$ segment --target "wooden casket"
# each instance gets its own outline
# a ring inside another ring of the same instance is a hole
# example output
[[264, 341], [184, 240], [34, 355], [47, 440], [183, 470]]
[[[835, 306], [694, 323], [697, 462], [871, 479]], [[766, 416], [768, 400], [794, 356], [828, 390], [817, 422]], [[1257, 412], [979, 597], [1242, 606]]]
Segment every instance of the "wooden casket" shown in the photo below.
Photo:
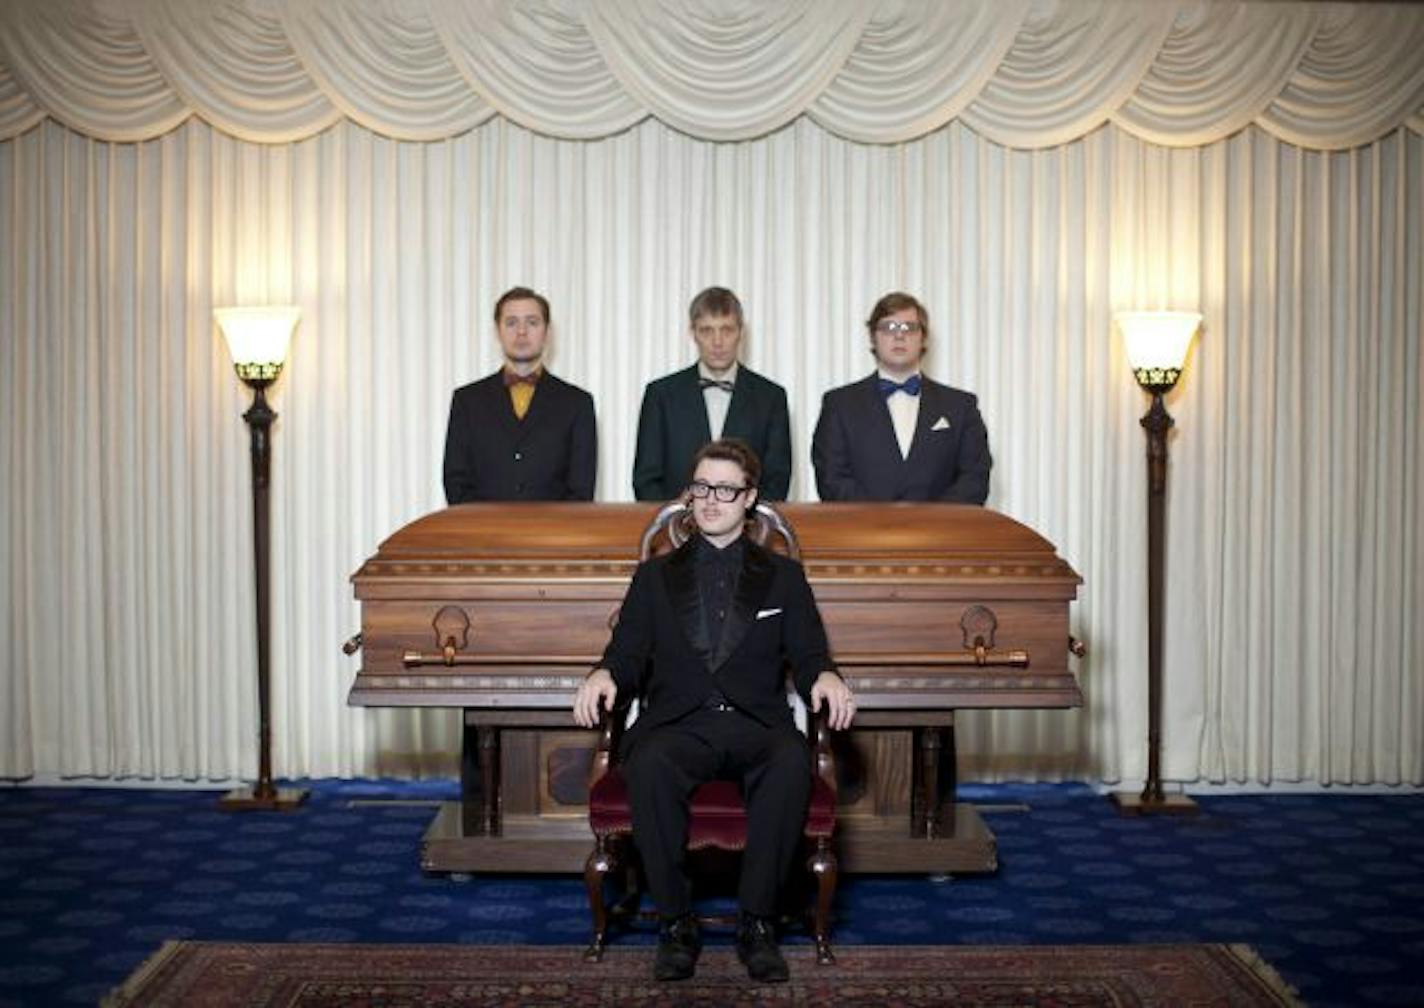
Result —
[[[586, 776], [596, 737], [571, 722], [572, 694], [603, 649], [637, 559], [641, 537], [658, 510], [645, 504], [464, 504], [425, 516], [394, 533], [352, 577], [361, 607], [362, 664], [349, 695], [351, 705], [445, 707], [463, 709], [462, 800], [443, 806], [423, 839], [422, 864], [428, 870], [487, 872], [579, 872], [592, 843], [586, 820]], [[1081, 705], [1081, 694], [1069, 667], [1068, 607], [1082, 580], [1040, 535], [995, 511], [957, 504], [784, 504], [777, 507], [795, 534], [839, 665], [856, 692], [859, 710], [854, 728], [838, 741], [841, 785], [837, 840], [842, 869], [853, 872], [974, 872], [997, 867], [993, 835], [970, 806], [955, 802], [954, 711], [967, 708], [1061, 708]]]

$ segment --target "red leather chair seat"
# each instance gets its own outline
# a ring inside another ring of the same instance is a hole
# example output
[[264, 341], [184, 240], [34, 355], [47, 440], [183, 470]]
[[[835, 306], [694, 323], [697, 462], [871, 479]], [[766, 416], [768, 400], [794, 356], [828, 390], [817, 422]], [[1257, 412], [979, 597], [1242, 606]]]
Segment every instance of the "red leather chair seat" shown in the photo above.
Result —
[[[688, 847], [694, 849], [713, 847], [729, 850], [744, 849], [746, 836], [746, 815], [739, 788], [735, 782], [718, 780], [701, 785], [693, 794], [690, 809]], [[592, 830], [598, 836], [631, 834], [632, 826], [626, 783], [619, 769], [615, 767], [593, 785], [589, 798], [589, 817]], [[804, 835], [814, 838], [831, 836], [834, 828], [835, 795], [825, 781], [814, 776]]]

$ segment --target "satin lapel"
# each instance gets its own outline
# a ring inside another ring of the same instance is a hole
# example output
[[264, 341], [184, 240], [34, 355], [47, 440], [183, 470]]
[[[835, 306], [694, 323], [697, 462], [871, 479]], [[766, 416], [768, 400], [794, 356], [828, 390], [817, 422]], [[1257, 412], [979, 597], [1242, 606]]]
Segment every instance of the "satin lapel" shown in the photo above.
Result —
[[[745, 368], [739, 366], [728, 408], [723, 424], [722, 437], [739, 437], [748, 441], [751, 433], [749, 419], [752, 412], [751, 399], [754, 393], [745, 377]], [[710, 440], [710, 423], [706, 433]]]
[[744, 561], [723, 630], [723, 634], [710, 666], [714, 671], [722, 666], [737, 648], [755, 620], [755, 615], [769, 592], [774, 574], [774, 566], [764, 550], [749, 541], [745, 544]]
[[861, 398], [868, 425], [869, 436], [878, 444], [880, 453], [898, 470], [906, 461], [901, 455], [892, 419], [884, 395], [879, 391], [878, 374], [873, 374], [862, 383], [863, 390]]
[[915, 429], [906, 463], [917, 464], [930, 449], [930, 440], [934, 435], [931, 430], [932, 426], [939, 418], [947, 413], [946, 406], [941, 397], [942, 387], [922, 376], [920, 400]]
[[707, 412], [704, 395], [699, 386], [698, 366], [694, 365], [680, 374], [687, 376], [680, 383], [675, 407], [679, 412], [686, 429], [695, 433], [699, 447], [711, 440], [710, 424]]
[[502, 379], [500, 372], [496, 372], [490, 382], [486, 397], [486, 406], [492, 419], [506, 435], [510, 444], [518, 444], [522, 434], [518, 419], [515, 417], [509, 392]]
[[697, 588], [694, 555], [696, 541], [694, 537], [680, 547], [664, 567], [664, 577], [669, 599], [680, 627], [691, 646], [705, 660], [711, 653], [712, 649], [702, 622], [702, 612]]

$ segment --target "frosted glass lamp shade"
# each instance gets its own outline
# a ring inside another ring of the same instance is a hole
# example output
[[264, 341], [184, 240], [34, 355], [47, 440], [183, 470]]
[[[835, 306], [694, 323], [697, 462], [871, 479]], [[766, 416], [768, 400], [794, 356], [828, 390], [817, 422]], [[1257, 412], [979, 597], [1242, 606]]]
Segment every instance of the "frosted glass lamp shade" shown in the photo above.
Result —
[[300, 316], [300, 308], [293, 306], [265, 306], [261, 307], [231, 307], [214, 309], [214, 316], [224, 335], [238, 375], [246, 382], [270, 383], [279, 375], [287, 354], [292, 333]]
[[1124, 311], [1117, 313], [1116, 318], [1123, 335], [1128, 361], [1139, 384], [1148, 392], [1165, 392], [1174, 386], [1184, 366], [1190, 343], [1201, 321], [1201, 313], [1180, 311]]

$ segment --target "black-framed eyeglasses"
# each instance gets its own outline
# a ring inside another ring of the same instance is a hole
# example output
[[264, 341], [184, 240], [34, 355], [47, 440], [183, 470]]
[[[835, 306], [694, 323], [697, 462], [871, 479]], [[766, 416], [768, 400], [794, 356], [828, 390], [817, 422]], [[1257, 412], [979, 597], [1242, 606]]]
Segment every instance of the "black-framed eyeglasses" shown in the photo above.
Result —
[[704, 481], [698, 480], [689, 484], [688, 491], [693, 498], [704, 499], [711, 495], [717, 502], [730, 503], [736, 500], [739, 496], [752, 488], [748, 486], [736, 486], [728, 484], [710, 484]]
[[922, 331], [922, 324], [917, 321], [906, 321], [890, 319], [883, 319], [875, 324], [875, 330], [880, 333], [889, 334], [901, 333], [913, 335]]

